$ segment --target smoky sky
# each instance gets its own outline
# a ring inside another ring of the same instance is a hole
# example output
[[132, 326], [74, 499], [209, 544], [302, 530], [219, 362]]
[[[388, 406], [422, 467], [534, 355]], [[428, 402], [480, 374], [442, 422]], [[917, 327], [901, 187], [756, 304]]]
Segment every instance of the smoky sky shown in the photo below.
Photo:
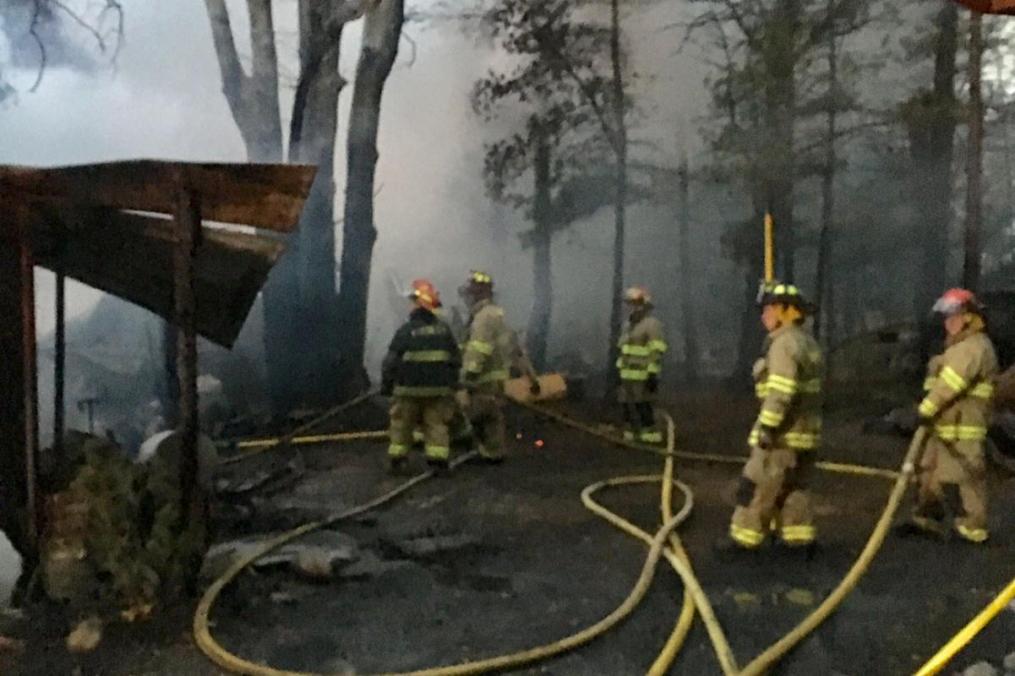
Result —
[[[385, 89], [379, 143], [376, 216], [378, 232], [370, 306], [369, 365], [375, 367], [403, 310], [394, 292], [415, 277], [432, 277], [447, 299], [455, 300], [455, 290], [470, 268], [484, 268], [496, 276], [499, 295], [516, 327], [525, 327], [531, 303], [531, 253], [522, 250], [517, 234], [529, 227], [522, 213], [489, 202], [481, 175], [484, 143], [494, 140], [512, 123], [510, 110], [500, 123], [486, 127], [471, 111], [468, 96], [475, 80], [504, 65], [502, 56], [457, 22], [408, 23], [398, 63]], [[114, 68], [73, 69], [58, 64], [47, 71], [43, 86], [35, 93], [20, 92], [17, 104], [0, 111], [0, 163], [55, 165], [144, 157], [201, 161], [244, 161], [244, 147], [220, 89], [220, 78], [203, 1], [197, 0], [124, 2], [126, 14], [124, 43]], [[696, 152], [700, 146], [696, 129], [703, 111], [705, 66], [689, 54], [677, 54], [680, 32], [659, 29], [684, 10], [664, 4], [625, 19], [642, 119], [631, 135], [642, 142], [655, 162], [675, 164], [681, 144]], [[580, 347], [593, 362], [605, 357], [610, 298], [611, 212], [605, 210], [556, 239], [553, 247], [555, 296], [554, 331], [562, 336], [575, 330], [585, 337]], [[677, 253], [662, 251], [646, 234], [650, 225], [673, 217], [666, 209], [634, 207], [629, 222], [628, 282], [672, 286]], [[282, 107], [288, 110], [297, 67], [295, 2], [277, 2], [276, 30], [283, 77]], [[351, 84], [340, 97], [340, 139], [337, 149], [338, 215], [342, 205], [344, 181], [344, 131], [352, 90]], [[51, 330], [53, 323], [51, 275], [38, 273], [39, 333]], [[351, 83], [358, 54], [359, 23], [347, 29], [343, 41], [341, 72]], [[249, 54], [245, 7], [242, 2], [229, 2], [240, 54]], [[74, 283], [70, 291], [71, 316], [90, 308], [99, 294]], [[566, 348], [554, 340], [551, 355]], [[667, 288], [656, 291], [665, 305]], [[408, 3], [411, 11], [428, 3]]]

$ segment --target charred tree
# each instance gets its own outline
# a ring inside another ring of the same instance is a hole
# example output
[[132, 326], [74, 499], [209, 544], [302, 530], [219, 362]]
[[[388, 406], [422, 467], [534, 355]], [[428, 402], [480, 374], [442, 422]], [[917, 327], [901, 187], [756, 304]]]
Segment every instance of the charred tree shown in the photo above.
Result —
[[357, 391], [365, 381], [364, 362], [368, 294], [373, 250], [377, 235], [374, 219], [374, 193], [376, 165], [378, 160], [377, 139], [384, 87], [397, 56], [404, 17], [404, 0], [379, 0], [366, 14], [361, 51], [355, 80], [347, 143], [347, 183], [340, 267], [339, 306], [341, 321], [341, 370], [344, 387]]
[[301, 218], [300, 228], [297, 234], [299, 255], [295, 272], [299, 299], [301, 359], [303, 363], [301, 397], [304, 403], [325, 405], [339, 399], [337, 359], [339, 332], [335, 278], [335, 192], [334, 162], [338, 115], [338, 99], [346, 83], [339, 73], [340, 42], [344, 22], [335, 21], [333, 4], [300, 0], [300, 55], [301, 71], [293, 106], [289, 139], [289, 161], [316, 165], [318, 170]]
[[903, 118], [909, 134], [915, 236], [922, 244], [921, 260], [914, 297], [918, 312], [931, 305], [934, 299], [947, 284], [949, 253], [948, 238], [951, 220], [952, 181], [951, 177], [958, 106], [955, 93], [956, 59], [958, 44], [958, 10], [954, 2], [944, 2], [935, 18], [936, 30], [933, 41], [934, 72], [932, 89], [919, 92], [903, 106]]
[[[838, 93], [838, 70], [837, 37], [835, 31], [828, 30], [828, 84], [826, 113], [825, 154], [821, 177], [821, 217], [818, 246], [815, 291], [814, 297], [819, 306], [819, 313], [814, 324], [815, 336], [820, 339], [824, 337], [826, 344], [830, 338], [832, 310], [831, 299], [832, 294], [826, 292], [830, 277], [834, 222], [836, 166], [837, 162], [836, 138], [839, 106], [837, 105]], [[829, 0], [828, 7], [829, 16], [833, 15], [834, 9], [833, 0]]]
[[611, 382], [618, 382], [619, 375], [614, 365], [617, 359], [623, 318], [624, 267], [626, 243], [626, 210], [628, 190], [628, 146], [624, 74], [622, 60], [619, 0], [611, 0], [610, 36], [609, 40], [612, 75], [612, 144], [616, 159], [615, 172], [615, 194], [612, 292], [610, 322], [610, 348], [605, 372], [611, 374]]
[[972, 12], [970, 23], [968, 74], [969, 84], [969, 117], [966, 172], [967, 178], [966, 213], [964, 248], [963, 283], [965, 288], [975, 291], [980, 287], [981, 267], [981, 239], [983, 200], [982, 173], [983, 169], [984, 113], [982, 90], [982, 63], [984, 48], [982, 26], [982, 13]]
[[692, 385], [697, 382], [700, 362], [700, 354], [695, 319], [694, 303], [695, 293], [694, 276], [691, 271], [690, 230], [690, 174], [688, 161], [685, 153], [678, 172], [679, 188], [678, 218], [679, 240], [680, 292], [683, 336], [684, 340], [684, 373], [686, 381]]
[[538, 131], [535, 138], [534, 177], [534, 195], [532, 213], [534, 227], [532, 233], [533, 263], [533, 305], [529, 322], [528, 337], [528, 352], [537, 370], [545, 370], [553, 300], [551, 255], [552, 233], [551, 212], [551, 148], [545, 132]]

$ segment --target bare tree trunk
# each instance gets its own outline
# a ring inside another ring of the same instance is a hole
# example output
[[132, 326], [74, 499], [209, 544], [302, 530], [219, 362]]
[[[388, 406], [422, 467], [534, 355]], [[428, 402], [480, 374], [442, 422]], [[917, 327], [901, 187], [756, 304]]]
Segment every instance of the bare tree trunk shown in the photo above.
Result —
[[300, 228], [297, 234], [299, 255], [295, 256], [301, 323], [301, 360], [304, 366], [301, 377], [301, 392], [304, 402], [319, 405], [327, 405], [339, 398], [337, 352], [340, 338], [335, 279], [335, 199], [334, 160], [338, 115], [338, 100], [345, 83], [338, 70], [342, 24], [331, 32], [326, 29], [334, 12], [332, 4], [300, 0], [300, 49], [301, 73], [294, 102], [290, 134], [289, 161], [317, 164], [318, 170], [301, 218]]
[[552, 313], [552, 279], [551, 254], [552, 236], [550, 218], [551, 151], [544, 133], [539, 133], [535, 142], [533, 223], [533, 304], [530, 317], [528, 335], [528, 353], [538, 371], [546, 370], [547, 351]]
[[773, 16], [768, 20], [763, 57], [768, 76], [766, 80], [766, 122], [769, 131], [770, 145], [766, 154], [770, 169], [766, 172], [767, 194], [767, 206], [775, 221], [777, 263], [778, 276], [787, 281], [793, 281], [795, 274], [796, 239], [795, 234], [794, 201], [795, 174], [794, 137], [796, 97], [797, 34], [800, 30], [802, 12], [799, 0], [779, 0]]
[[918, 305], [918, 311], [931, 305], [934, 299], [947, 284], [949, 254], [948, 237], [951, 220], [952, 168], [956, 122], [956, 97], [954, 91], [958, 42], [958, 11], [955, 3], [944, 2], [936, 20], [937, 32], [934, 47], [935, 60], [933, 89], [922, 103], [921, 110], [910, 121], [911, 150], [914, 167], [913, 176], [917, 185], [914, 195], [917, 218], [915, 225], [916, 236], [924, 245], [918, 287], [914, 295]]
[[[283, 158], [283, 143], [278, 92], [278, 70], [271, 0], [246, 0], [250, 23], [252, 54], [252, 68], [250, 74], [245, 73], [239, 59], [225, 0], [205, 0], [222, 80], [223, 92], [244, 142], [249, 160], [255, 162], [281, 162]], [[292, 348], [296, 335], [293, 330], [300, 325], [297, 278], [298, 238], [290, 237], [286, 253], [272, 271], [263, 289], [264, 337], [269, 396], [276, 415], [288, 410], [298, 398], [300, 356]]]
[[684, 352], [684, 376], [687, 382], [692, 385], [697, 382], [700, 358], [693, 300], [695, 296], [694, 276], [691, 270], [691, 259], [689, 175], [689, 166], [686, 154], [684, 154], [679, 171], [679, 255], [681, 294], [681, 310], [683, 322]]
[[347, 142], [347, 178], [345, 212], [340, 269], [339, 305], [342, 323], [341, 370], [346, 388], [357, 389], [365, 381], [364, 362], [367, 308], [373, 248], [377, 235], [374, 219], [374, 192], [376, 164], [378, 159], [377, 140], [383, 90], [397, 55], [404, 18], [404, 0], [380, 0], [366, 14], [360, 58], [357, 68]]
[[611, 0], [611, 24], [610, 47], [612, 70], [612, 89], [614, 150], [616, 155], [616, 181], [615, 226], [613, 252], [613, 270], [611, 290], [610, 349], [606, 372], [611, 375], [610, 384], [616, 384], [618, 375], [614, 366], [617, 356], [623, 318], [624, 263], [625, 258], [627, 182], [627, 134], [625, 114], [626, 105], [621, 46], [621, 32], [619, 8], [619, 0]]
[[[813, 327], [817, 338], [826, 337], [826, 344], [831, 314], [831, 293], [825, 294], [831, 270], [830, 262], [832, 245], [835, 191], [835, 181], [837, 157], [836, 150], [838, 78], [837, 47], [835, 31], [830, 29], [828, 33], [828, 66], [829, 70], [828, 103], [826, 115], [825, 163], [822, 175], [821, 218], [817, 262], [815, 297], [820, 309]], [[834, 13], [834, 1], [829, 0], [827, 10], [830, 17]]]
[[963, 283], [966, 288], [975, 291], [979, 288], [981, 273], [981, 246], [980, 239], [982, 224], [982, 173], [984, 130], [982, 90], [982, 60], [983, 54], [982, 15], [978, 12], [972, 12], [970, 24], [969, 59], [968, 63], [970, 96], [969, 107], [969, 122], [967, 152], [967, 185]]

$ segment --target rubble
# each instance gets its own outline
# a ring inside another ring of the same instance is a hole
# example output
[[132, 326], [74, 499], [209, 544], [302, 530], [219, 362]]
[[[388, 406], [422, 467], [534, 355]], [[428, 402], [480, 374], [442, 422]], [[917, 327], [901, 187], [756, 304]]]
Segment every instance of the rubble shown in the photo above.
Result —
[[[336, 531], [318, 530], [287, 544], [259, 559], [253, 565], [254, 570], [262, 570], [285, 567], [313, 579], [331, 579], [337, 572], [336, 568], [356, 561], [361, 557], [357, 540]], [[251, 554], [273, 535], [267, 534], [216, 544], [206, 554], [201, 571], [201, 578], [212, 579], [219, 577], [237, 561]]]
[[94, 651], [98, 646], [102, 639], [103, 631], [103, 622], [96, 616], [91, 616], [78, 623], [74, 629], [69, 633], [66, 639], [66, 645], [68, 650], [73, 653], [88, 653]]
[[999, 676], [1000, 674], [997, 668], [985, 661], [981, 661], [968, 667], [962, 672], [962, 676]]

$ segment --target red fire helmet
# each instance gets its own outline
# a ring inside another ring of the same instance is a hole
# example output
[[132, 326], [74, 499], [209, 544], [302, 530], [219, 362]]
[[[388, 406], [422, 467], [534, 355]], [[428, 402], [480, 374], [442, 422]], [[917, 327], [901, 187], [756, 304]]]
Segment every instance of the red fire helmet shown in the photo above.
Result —
[[972, 10], [987, 14], [994, 14], [1015, 15], [1015, 0], [955, 0], [955, 1]]

